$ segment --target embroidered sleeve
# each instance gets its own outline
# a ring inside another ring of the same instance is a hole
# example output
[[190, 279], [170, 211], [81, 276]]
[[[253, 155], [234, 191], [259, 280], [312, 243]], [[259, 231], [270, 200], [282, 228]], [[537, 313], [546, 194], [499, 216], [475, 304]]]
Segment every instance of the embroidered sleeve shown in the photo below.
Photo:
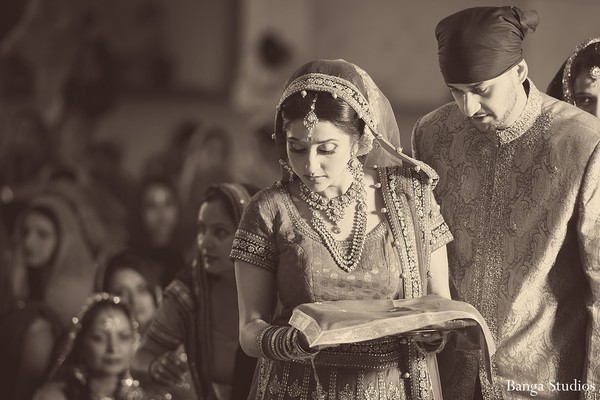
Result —
[[160, 348], [164, 351], [173, 350], [184, 340], [186, 322], [193, 318], [194, 308], [194, 304], [191, 292], [187, 285], [178, 280], [174, 280], [167, 288], [160, 307], [155, 314], [146, 335], [147, 336], [145, 346], [151, 346], [154, 348]]
[[429, 219], [429, 223], [431, 234], [431, 247], [433, 251], [445, 245], [453, 240], [453, 237], [448, 226], [443, 217], [440, 211], [440, 207], [438, 204], [432, 191], [429, 191], [431, 199], [430, 203], [431, 207]]
[[269, 196], [269, 192], [265, 190], [256, 195], [254, 199], [250, 202], [245, 210], [234, 238], [230, 256], [232, 260], [240, 260], [267, 270], [271, 272], [275, 272], [278, 264], [278, 257], [274, 232], [274, 219]]
[[585, 362], [585, 377], [584, 382], [595, 389], [585, 393], [584, 398], [588, 400], [600, 395], [600, 355], [600, 228], [600, 187], [598, 180], [600, 173], [600, 145], [598, 145], [592, 155], [585, 174], [580, 195], [578, 230], [582, 263], [590, 285], [591, 298], [588, 302], [588, 325], [586, 343], [588, 356]]
[[413, 194], [415, 199], [415, 206], [417, 210], [417, 214], [422, 218], [424, 229], [428, 230], [430, 242], [431, 251], [434, 251], [453, 240], [453, 237], [440, 211], [440, 208], [433, 194], [435, 183], [419, 172], [411, 169], [409, 173], [411, 177]]
[[[429, 227], [431, 234], [431, 245], [432, 251], [439, 248], [453, 240], [453, 236], [440, 211], [440, 207], [433, 194], [435, 183], [430, 188], [429, 192], [431, 198], [429, 202], [431, 208], [429, 218]], [[414, 157], [420, 160], [427, 162], [422, 156], [425, 151], [425, 149], [418, 148], [426, 139], [421, 135], [422, 131], [421, 127], [426, 118], [423, 117], [418, 120], [413, 129], [411, 140], [412, 144], [412, 149]]]

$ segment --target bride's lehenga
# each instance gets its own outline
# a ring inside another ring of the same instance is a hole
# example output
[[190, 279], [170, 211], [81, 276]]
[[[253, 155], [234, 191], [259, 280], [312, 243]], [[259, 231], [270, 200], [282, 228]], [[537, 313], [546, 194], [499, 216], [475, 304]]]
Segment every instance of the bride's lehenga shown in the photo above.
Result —
[[[349, 270], [336, 262], [335, 252], [349, 253], [352, 241], [328, 241], [313, 224], [301, 218], [290, 194], [289, 182], [283, 181], [258, 193], [248, 206], [233, 244], [232, 257], [267, 270], [275, 275], [279, 300], [283, 307], [271, 324], [287, 325], [293, 309], [299, 304], [335, 300], [400, 299], [426, 295], [430, 253], [453, 239], [432, 195], [437, 176], [428, 166], [399, 153], [399, 134], [389, 103], [366, 74], [351, 63], [339, 61], [316, 61], [305, 65], [287, 87], [282, 98], [305, 89], [328, 92], [345, 100], [362, 116], [373, 139], [378, 142], [365, 161], [367, 167], [376, 169], [377, 180], [375, 185], [386, 205], [381, 211], [388, 217], [366, 235], [360, 261]], [[311, 360], [278, 361], [260, 358], [254, 380], [254, 396], [258, 399], [432, 399], [437, 385], [437, 371], [410, 339], [397, 337], [388, 337], [377, 340], [344, 345], [322, 350]], [[281, 156], [286, 155], [281, 118], [278, 111], [275, 137]]]

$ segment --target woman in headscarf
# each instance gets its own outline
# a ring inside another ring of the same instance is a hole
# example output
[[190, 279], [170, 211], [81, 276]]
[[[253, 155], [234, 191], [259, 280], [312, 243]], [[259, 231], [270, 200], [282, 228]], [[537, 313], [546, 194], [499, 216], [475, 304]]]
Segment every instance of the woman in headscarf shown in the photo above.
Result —
[[176, 188], [169, 178], [161, 176], [148, 176], [143, 179], [140, 188], [138, 201], [136, 205], [136, 209], [132, 211], [131, 248], [140, 254], [148, 258], [157, 264], [159, 268], [159, 279], [162, 289], [167, 286], [184, 267], [184, 250], [187, 244], [185, 238], [181, 238], [181, 206]]
[[97, 291], [110, 293], [121, 298], [130, 305], [139, 325], [138, 329], [141, 335], [144, 335], [162, 299], [162, 291], [158, 275], [158, 267], [151, 260], [127, 248], [110, 255], [98, 271], [96, 286]]
[[233, 264], [229, 259], [233, 237], [244, 208], [257, 189], [237, 183], [221, 183], [209, 187], [201, 202], [198, 219], [198, 259], [166, 289], [163, 302], [147, 332], [146, 339], [136, 358], [135, 371], [142, 379], [147, 371], [150, 379], [165, 386], [183, 382], [180, 377], [188, 364], [194, 381], [196, 391], [201, 398], [225, 400], [246, 398], [249, 386], [249, 379], [254, 371], [254, 361], [243, 355], [239, 349], [238, 334], [237, 295]]
[[17, 306], [2, 325], [0, 330], [3, 360], [11, 366], [9, 370], [15, 377], [6, 382], [13, 390], [12, 398], [29, 398], [45, 376], [55, 344], [71, 323], [71, 319], [78, 311], [88, 295], [92, 293], [95, 273], [95, 260], [81, 230], [81, 224], [71, 204], [56, 194], [44, 194], [34, 198], [19, 217], [15, 226], [15, 249], [7, 274]]
[[[421, 350], [429, 346], [422, 341], [392, 336], [320, 350], [318, 354], [308, 344], [306, 337], [288, 324], [293, 309], [301, 304], [337, 300], [408, 299], [431, 293], [450, 298], [445, 244], [453, 239], [431, 192], [439, 178], [430, 167], [401, 153], [398, 127], [389, 102], [363, 70], [345, 60], [316, 60], [301, 66], [287, 82], [276, 111], [274, 139], [283, 169], [283, 180], [259, 192], [248, 205], [236, 234], [231, 255], [235, 262], [240, 308], [240, 342], [247, 355], [260, 358], [250, 398], [263, 399], [314, 398], [431, 399], [438, 390], [436, 368], [430, 366]], [[442, 335], [432, 337], [431, 351], [438, 351], [445, 344]]]
[[576, 106], [583, 110], [588, 112], [597, 117], [600, 117], [600, 104], [598, 101], [600, 94], [600, 38], [592, 38], [584, 41], [578, 45], [562, 66], [553, 79], [547, 89], [547, 94]]
[[35, 400], [92, 400], [103, 399], [126, 400], [144, 400], [143, 392], [136, 381], [132, 379], [129, 373], [129, 366], [135, 350], [139, 343], [139, 336], [136, 323], [131, 310], [120, 298], [106, 293], [98, 293], [91, 296], [78, 317], [73, 317], [73, 324], [65, 343], [50, 374], [50, 382], [41, 388], [35, 396]]

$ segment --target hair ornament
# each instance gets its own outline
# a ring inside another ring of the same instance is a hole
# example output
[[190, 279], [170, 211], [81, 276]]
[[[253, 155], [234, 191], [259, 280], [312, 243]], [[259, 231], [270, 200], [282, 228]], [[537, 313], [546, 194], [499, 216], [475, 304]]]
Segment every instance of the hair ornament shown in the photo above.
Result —
[[598, 82], [599, 77], [600, 79], [600, 67], [596, 65], [592, 67], [589, 72], [590, 76], [593, 81], [592, 86], [597, 86]]
[[[50, 372], [49, 376], [54, 377], [63, 364], [71, 353], [76, 340], [82, 330], [84, 317], [90, 309], [100, 302], [104, 301], [116, 305], [121, 304], [122, 300], [120, 297], [104, 292], [93, 294], [87, 298], [78, 315], [72, 318], [72, 325], [67, 337], [69, 338], [63, 343], [61, 351], [57, 358], [56, 364]], [[135, 333], [134, 338], [133, 346], [135, 350], [139, 345], [140, 337], [137, 331], [138, 327], [137, 321], [133, 318], [133, 314], [129, 313], [128, 318]], [[112, 316], [108, 321], [108, 326], [109, 330], [114, 331], [117, 322]]]
[[306, 90], [302, 90], [301, 93], [302, 98], [305, 98], [307, 96], [307, 92]]
[[309, 111], [303, 120], [303, 124], [308, 131], [307, 137], [310, 142], [312, 139], [312, 132], [319, 121], [317, 116], [315, 112], [317, 97], [317, 93], [312, 101]]
[[374, 141], [374, 137], [371, 129], [365, 124], [364, 128], [363, 133], [358, 140], [358, 148], [356, 156], [358, 157], [363, 156], [369, 153], [373, 147]]

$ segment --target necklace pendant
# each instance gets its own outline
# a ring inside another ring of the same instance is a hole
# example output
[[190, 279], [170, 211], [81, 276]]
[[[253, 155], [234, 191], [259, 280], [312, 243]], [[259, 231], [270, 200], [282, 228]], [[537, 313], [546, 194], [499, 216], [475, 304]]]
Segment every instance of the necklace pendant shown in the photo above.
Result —
[[338, 234], [342, 233], [341, 232], [341, 229], [336, 225], [334, 225], [331, 229], [333, 233]]

